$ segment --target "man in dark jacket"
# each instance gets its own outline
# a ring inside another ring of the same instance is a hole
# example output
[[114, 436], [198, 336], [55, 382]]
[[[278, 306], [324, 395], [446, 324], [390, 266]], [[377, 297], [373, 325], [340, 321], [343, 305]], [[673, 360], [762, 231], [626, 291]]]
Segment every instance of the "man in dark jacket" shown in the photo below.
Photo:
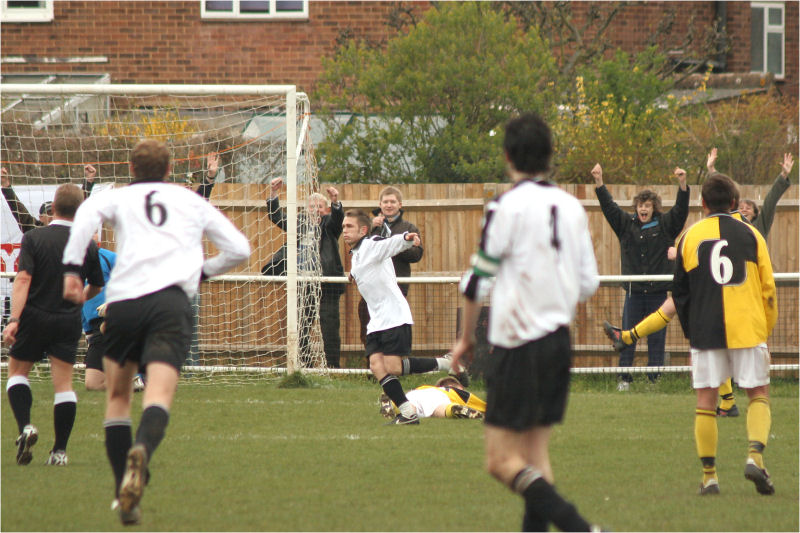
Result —
[[[374, 216], [370, 230], [372, 236], [388, 237], [406, 232], [419, 234], [418, 228], [412, 223], [403, 219], [402, 200], [402, 194], [397, 188], [390, 186], [383, 189], [379, 196], [379, 207], [371, 211]], [[397, 255], [392, 258], [396, 277], [411, 277], [411, 263], [418, 263], [422, 258], [424, 248], [420, 245], [411, 248]], [[365, 343], [366, 333], [366, 327], [370, 318], [366, 303], [362, 297], [358, 309], [361, 328], [361, 340]], [[397, 283], [404, 297], [408, 295], [409, 285]]]
[[[621, 209], [615, 202], [603, 182], [602, 167], [597, 163], [591, 172], [597, 186], [595, 190], [603, 213], [621, 243], [621, 275], [651, 275], [672, 274], [675, 265], [667, 258], [667, 251], [681, 232], [688, 216], [689, 196], [685, 170], [676, 167], [674, 174], [680, 184], [674, 207], [662, 215], [660, 196], [649, 190], [643, 190], [632, 200], [636, 211], [633, 215]], [[623, 328], [627, 330], [660, 307], [667, 296], [670, 282], [645, 281], [625, 283], [626, 294], [623, 312]], [[648, 366], [662, 366], [664, 362], [664, 350], [666, 334], [665, 329], [648, 337]], [[632, 366], [635, 348], [635, 342], [620, 352], [619, 367]], [[620, 391], [628, 390], [632, 378], [630, 374], [623, 374], [618, 387]], [[650, 380], [656, 379], [658, 374], [650, 374]]]
[[[344, 271], [339, 252], [338, 240], [342, 232], [343, 210], [338, 198], [339, 194], [336, 188], [328, 187], [326, 191], [330, 200], [330, 212], [326, 213], [328, 206], [324, 197], [316, 192], [308, 198], [308, 208], [298, 226], [298, 260], [303, 261], [301, 228], [312, 229], [315, 224], [319, 227], [319, 258], [322, 276], [344, 277]], [[339, 300], [345, 289], [345, 284], [329, 283], [322, 283], [319, 310], [320, 325], [327, 366], [331, 368], [339, 368], [341, 343], [340, 335]], [[302, 305], [300, 309], [300, 348], [301, 360], [305, 367], [309, 362], [308, 348], [310, 337], [310, 331], [314, 318], [314, 306]], [[268, 213], [271, 221], [286, 232], [286, 212], [280, 208], [278, 196], [283, 182], [282, 178], [274, 178], [270, 184], [270, 196], [267, 201]], [[285, 253], [280, 265], [265, 274], [285, 275]]]

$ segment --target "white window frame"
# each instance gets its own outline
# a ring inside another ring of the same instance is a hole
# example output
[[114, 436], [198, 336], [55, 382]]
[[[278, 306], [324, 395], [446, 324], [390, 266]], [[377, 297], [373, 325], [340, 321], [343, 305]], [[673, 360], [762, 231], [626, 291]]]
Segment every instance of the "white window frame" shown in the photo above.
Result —
[[0, 22], [7, 23], [47, 22], [52, 22], [54, 18], [53, 0], [44, 0], [44, 6], [36, 8], [8, 8], [8, 0], [0, 0]]
[[269, 14], [245, 13], [240, 13], [240, 0], [232, 0], [232, 9], [230, 12], [218, 11], [210, 11], [206, 10], [206, 0], [200, 0], [201, 8], [201, 19], [212, 20], [299, 20], [304, 20], [309, 18], [309, 0], [302, 0], [303, 7], [302, 11], [281, 12], [276, 11], [277, 0], [269, 0]]
[[[768, 67], [768, 47], [767, 36], [771, 33], [780, 33], [782, 41], [781, 66], [781, 74], [775, 73], [775, 79], [779, 80], [783, 80], [785, 76], [786, 46], [786, 11], [784, 2], [751, 2], [750, 7], [764, 10], [763, 43], [762, 58], [764, 67], [763, 70], [751, 70], [751, 72], [769, 72]], [[779, 9], [781, 12], [781, 19], [782, 23], [779, 25], [770, 25], [768, 9]], [[752, 37], [751, 39], [751, 48], [752, 46]]]

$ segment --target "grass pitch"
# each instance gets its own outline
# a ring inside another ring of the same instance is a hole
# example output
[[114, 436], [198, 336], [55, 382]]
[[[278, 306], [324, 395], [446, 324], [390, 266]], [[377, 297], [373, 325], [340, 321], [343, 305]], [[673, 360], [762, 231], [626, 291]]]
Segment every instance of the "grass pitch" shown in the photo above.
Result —
[[[236, 386], [180, 385], [166, 437], [151, 461], [153, 477], [142, 502], [142, 524], [126, 530], [174, 531], [519, 531], [522, 513], [522, 500], [484, 473], [481, 422], [468, 420], [423, 420], [421, 426], [386, 427], [378, 413], [379, 385], [364, 378], [334, 379], [315, 378], [309, 388], [284, 388], [265, 382]], [[665, 376], [657, 386], [637, 381], [630, 393], [616, 393], [612, 376], [575, 377], [566, 420], [554, 432], [550, 451], [558, 488], [591, 521], [617, 531], [798, 531], [798, 400], [796, 379], [773, 382], [771, 438], [765, 456], [776, 487], [775, 496], [760, 496], [742, 474], [747, 449], [744, 417], [719, 420], [718, 466], [722, 495], [702, 498], [695, 494], [702, 474], [693, 439], [694, 399], [687, 376]], [[32, 463], [24, 468], [15, 464], [16, 425], [8, 405], [2, 407], [2, 531], [114, 531], [123, 529], [110, 507], [114, 481], [104, 452], [103, 393], [79, 392], [78, 416], [68, 450], [70, 464], [65, 468], [43, 466], [52, 442], [52, 388], [47, 381], [34, 383], [33, 421], [41, 432]], [[423, 378], [402, 380], [407, 389], [423, 383]], [[140, 398], [137, 394], [134, 424], [138, 424]], [[739, 392], [740, 409], [747, 403]]]

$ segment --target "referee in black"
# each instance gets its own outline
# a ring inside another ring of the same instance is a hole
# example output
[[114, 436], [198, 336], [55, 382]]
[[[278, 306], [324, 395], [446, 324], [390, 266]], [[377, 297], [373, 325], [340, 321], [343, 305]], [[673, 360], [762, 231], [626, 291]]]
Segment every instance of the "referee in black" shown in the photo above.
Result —
[[[53, 205], [53, 218], [49, 225], [32, 229], [23, 235], [19, 260], [19, 270], [12, 287], [11, 317], [3, 331], [3, 342], [10, 347], [7, 388], [8, 399], [20, 432], [16, 441], [18, 465], [28, 465], [32, 459], [31, 449], [38, 439], [38, 429], [31, 424], [32, 394], [28, 378], [29, 373], [34, 364], [45, 356], [49, 356], [54, 392], [54, 419], [55, 441], [46, 464], [60, 466], [67, 465], [66, 447], [75, 420], [77, 398], [72, 386], [72, 377], [78, 342], [81, 336], [81, 307], [63, 299], [63, 274], [62, 255], [68, 239], [73, 218], [84, 197], [83, 192], [76, 185], [64, 184], [56, 190]], [[98, 293], [104, 284], [97, 247], [93, 242], [86, 252], [80, 272], [81, 279], [89, 281], [84, 292], [90, 297]]]

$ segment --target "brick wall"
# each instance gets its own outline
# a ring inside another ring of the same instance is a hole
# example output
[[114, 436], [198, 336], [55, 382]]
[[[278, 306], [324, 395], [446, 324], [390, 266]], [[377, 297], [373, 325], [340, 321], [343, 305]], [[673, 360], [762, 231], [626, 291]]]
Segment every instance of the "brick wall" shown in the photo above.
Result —
[[310, 2], [310, 18], [300, 21], [214, 21], [201, 19], [200, 1], [170, 2], [97, 2], [59, 1], [54, 3], [54, 22], [48, 23], [2, 24], [2, 56], [29, 55], [42, 57], [107, 56], [108, 63], [78, 65], [54, 64], [4, 65], [4, 72], [109, 72], [113, 83], [187, 83], [296, 84], [302, 90], [309, 90], [321, 69], [322, 57], [331, 54], [340, 33], [346, 31], [378, 42], [385, 40], [390, 31], [385, 23], [387, 15], [394, 5], [381, 2]]
[[[332, 54], [338, 37], [345, 33], [378, 42], [384, 42], [394, 31], [386, 25], [388, 16], [397, 4], [393, 2], [335, 2], [312, 0], [308, 21], [213, 21], [200, 19], [200, 0], [177, 2], [105, 2], [60, 0], [54, 3], [54, 21], [50, 23], [4, 23], [0, 37], [3, 57], [23, 55], [37, 57], [107, 56], [108, 63], [86, 64], [3, 64], [3, 72], [109, 72], [114, 83], [189, 83], [296, 84], [302, 90], [311, 92], [321, 69], [322, 58]], [[673, 37], [667, 36], [665, 43], [678, 45], [691, 18], [700, 25], [713, 21], [715, 2], [651, 2], [637, 3], [621, 11], [607, 32], [615, 46], [631, 52], [641, 50], [667, 12], [675, 12]], [[750, 2], [727, 2], [728, 28], [732, 48], [728, 56], [728, 71], [749, 72]], [[798, 96], [798, 2], [786, 2], [786, 80], [777, 84], [784, 94]], [[589, 3], [575, 2], [573, 6], [576, 22], [585, 16]], [[428, 7], [428, 2], [413, 5], [419, 14]]]

